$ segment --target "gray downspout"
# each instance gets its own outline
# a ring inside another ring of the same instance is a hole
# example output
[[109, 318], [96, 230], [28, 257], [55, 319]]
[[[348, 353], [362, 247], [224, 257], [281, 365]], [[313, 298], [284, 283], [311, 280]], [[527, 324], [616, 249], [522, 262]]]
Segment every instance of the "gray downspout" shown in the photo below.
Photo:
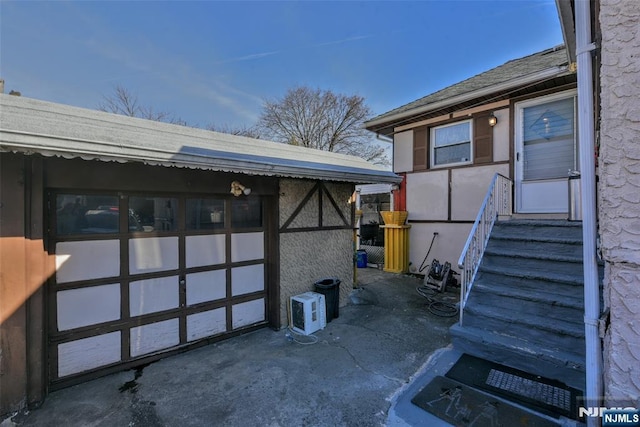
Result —
[[[600, 407], [600, 400], [603, 393], [602, 368], [602, 353], [598, 327], [598, 321], [600, 314], [599, 280], [596, 253], [596, 202], [594, 147], [594, 107], [591, 52], [594, 48], [591, 39], [590, 0], [575, 0], [576, 52], [578, 76], [578, 116], [579, 158], [581, 177], [581, 193], [582, 197], [583, 229], [584, 314], [586, 350], [586, 393], [584, 406]], [[587, 417], [587, 426], [599, 426], [600, 421], [599, 417]]]

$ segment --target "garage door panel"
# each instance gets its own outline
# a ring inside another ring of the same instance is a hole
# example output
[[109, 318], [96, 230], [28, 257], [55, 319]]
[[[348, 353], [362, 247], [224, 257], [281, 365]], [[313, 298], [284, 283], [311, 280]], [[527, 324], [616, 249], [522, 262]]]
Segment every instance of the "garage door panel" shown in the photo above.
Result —
[[253, 233], [235, 233], [231, 235], [231, 262], [239, 262], [263, 259], [264, 257], [264, 232], [255, 232]]
[[188, 274], [186, 277], [186, 289], [187, 305], [191, 305], [226, 298], [226, 270], [215, 270]]
[[192, 341], [211, 336], [226, 332], [226, 308], [220, 308], [218, 309], [212, 310], [194, 314], [187, 316], [187, 337], [188, 341]]
[[62, 331], [120, 319], [121, 303], [120, 284], [109, 284], [107, 285], [93, 286], [85, 288], [72, 289], [57, 292], [57, 318], [58, 330]]
[[84, 241], [58, 242], [55, 247], [56, 253], [56, 279], [57, 283], [64, 283], [85, 280], [99, 279], [119, 276], [120, 272], [120, 244], [118, 240], [90, 240]]
[[129, 266], [130, 274], [136, 274], [154, 272], [160, 271], [173, 270], [178, 268], [179, 251], [178, 246], [178, 237], [152, 237], [150, 238], [137, 238], [129, 240]]
[[137, 357], [146, 354], [170, 348], [176, 346], [180, 343], [179, 332], [179, 319], [176, 318], [132, 328], [130, 330], [130, 353], [132, 357]]
[[179, 280], [178, 276], [170, 276], [166, 277], [154, 278], [131, 282], [129, 286], [130, 316], [138, 316], [179, 307]]
[[232, 310], [232, 325], [233, 329], [237, 329], [246, 326], [261, 322], [265, 320], [265, 300], [262, 298], [233, 305]]
[[191, 236], [186, 237], [186, 267], [188, 268], [220, 264], [224, 263], [226, 259], [225, 254], [225, 249], [226, 235], [222, 234], [213, 235]]
[[249, 293], [264, 291], [265, 286], [264, 279], [264, 264], [259, 264], [257, 265], [252, 265], [232, 268], [231, 273], [232, 295], [236, 296]]
[[121, 333], [117, 331], [110, 333], [91, 337], [64, 343], [58, 344], [58, 376], [63, 377], [119, 362], [121, 359]]

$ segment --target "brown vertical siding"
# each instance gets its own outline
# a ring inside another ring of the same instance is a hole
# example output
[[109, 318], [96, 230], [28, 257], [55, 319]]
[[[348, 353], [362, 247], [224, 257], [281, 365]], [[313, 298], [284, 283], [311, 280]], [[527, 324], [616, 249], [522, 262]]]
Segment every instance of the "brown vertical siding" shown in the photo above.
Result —
[[280, 312], [280, 242], [278, 229], [279, 227], [279, 205], [277, 196], [273, 196], [266, 198], [267, 206], [272, 207], [265, 212], [266, 227], [265, 232], [272, 237], [266, 241], [268, 245], [265, 249], [265, 254], [269, 254], [264, 261], [268, 271], [267, 284], [267, 293], [269, 294], [267, 310], [267, 317], [270, 327], [275, 330], [279, 330], [282, 326]]
[[490, 112], [484, 112], [473, 116], [473, 123], [474, 133], [473, 131], [474, 147], [474, 164], [480, 164], [491, 163], [493, 160], [493, 128], [489, 125], [488, 121], [491, 114]]
[[429, 164], [428, 159], [429, 148], [428, 143], [428, 128], [424, 127], [422, 128], [414, 129], [413, 142], [413, 170], [415, 171], [428, 169]]
[[51, 261], [44, 250], [43, 237], [42, 158], [36, 156], [27, 158], [21, 155], [2, 153], [0, 157], [0, 272], [0, 368], [0, 416], [41, 400], [45, 391], [44, 377], [45, 357], [43, 350], [44, 328], [44, 284], [52, 270]]
[[44, 314], [45, 300], [46, 293], [44, 287], [49, 275], [54, 271], [54, 260], [50, 258], [45, 250], [44, 243], [45, 232], [44, 228], [44, 211], [43, 170], [43, 158], [39, 156], [32, 156], [25, 159], [28, 166], [25, 170], [26, 182], [25, 200], [27, 209], [25, 221], [27, 272], [27, 282], [37, 288], [28, 299], [27, 312], [27, 402], [29, 406], [39, 403], [44, 398], [46, 391], [46, 358], [44, 342], [45, 338], [44, 333], [46, 326]]
[[26, 400], [26, 383], [24, 379], [26, 371], [26, 307], [25, 303], [29, 293], [27, 283], [25, 254], [26, 250], [26, 240], [24, 234], [25, 205], [24, 200], [24, 162], [22, 157], [9, 154], [0, 154], [0, 272], [0, 340], [0, 413], [6, 413], [20, 408]]

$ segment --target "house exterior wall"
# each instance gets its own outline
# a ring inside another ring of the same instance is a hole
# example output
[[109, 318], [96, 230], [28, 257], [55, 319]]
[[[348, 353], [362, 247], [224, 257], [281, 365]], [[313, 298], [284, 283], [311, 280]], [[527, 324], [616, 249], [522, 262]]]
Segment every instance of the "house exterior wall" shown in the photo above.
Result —
[[[436, 258], [442, 265], [446, 262], [450, 263], [454, 271], [459, 271], [457, 264], [461, 252], [473, 224], [466, 223], [429, 222], [431, 223], [419, 223], [411, 225], [410, 244], [409, 256], [410, 262], [409, 269], [411, 273], [425, 275], [428, 273], [431, 262]], [[433, 245], [430, 252], [428, 251], [433, 239]], [[434, 233], [439, 233], [434, 238]]]
[[[322, 210], [319, 206], [319, 198], [313, 195], [286, 230], [281, 229], [280, 238], [280, 301], [281, 325], [288, 326], [287, 305], [290, 297], [309, 291], [313, 291], [315, 282], [322, 279], [337, 277], [341, 282], [339, 290], [340, 306], [345, 306], [353, 286], [353, 230], [345, 228], [342, 220], [324, 194], [322, 202]], [[313, 188], [316, 182], [288, 179], [280, 179], [280, 226], [282, 227]], [[325, 187], [341, 210], [344, 217], [352, 223], [351, 206], [347, 202], [355, 188], [352, 184], [326, 183]], [[322, 227], [318, 227], [320, 222], [319, 215], [322, 211]]]
[[501, 165], [481, 166], [470, 168], [465, 168], [455, 169], [451, 171], [451, 219], [455, 221], [475, 221], [477, 215], [495, 173], [499, 173], [505, 176], [509, 176], [509, 164], [499, 164]]
[[[498, 124], [493, 127], [493, 162], [473, 165], [435, 168], [421, 171], [413, 171], [414, 128], [401, 127], [402, 131], [394, 135], [394, 172], [408, 172], [406, 176], [406, 208], [409, 213], [408, 220], [411, 226], [409, 249], [410, 273], [427, 274], [429, 265], [421, 270], [425, 263], [430, 264], [433, 259], [438, 259], [441, 263], [450, 262], [456, 271], [459, 256], [493, 177], [495, 173], [500, 173], [507, 177], [511, 176], [510, 152], [511, 148], [509, 109], [503, 107], [492, 111], [498, 119]], [[413, 126], [438, 126], [444, 122], [450, 122], [449, 116], [431, 119], [417, 123]], [[467, 119], [470, 113], [463, 111], [453, 114], [461, 120]], [[438, 233], [427, 259], [425, 261], [434, 233]], [[474, 113], [480, 112], [474, 108]]]
[[450, 171], [440, 170], [411, 174], [407, 175], [407, 187], [410, 195], [407, 199], [407, 207], [411, 223], [409, 256], [411, 272], [425, 274], [427, 270], [419, 272], [420, 266], [428, 251], [434, 232], [438, 233], [428, 258], [428, 264], [434, 258], [443, 263], [448, 261], [457, 270], [457, 262], [494, 174], [498, 172], [508, 177], [509, 164], [500, 164], [454, 169]]
[[448, 187], [449, 175], [448, 170], [441, 169], [428, 172], [414, 173], [407, 175], [407, 209], [409, 213], [408, 220], [417, 220], [447, 221], [448, 216]]
[[601, 98], [601, 119], [599, 203], [599, 226], [602, 253], [605, 263], [604, 296], [605, 304], [610, 310], [610, 323], [604, 339], [604, 378], [605, 398], [613, 405], [617, 399], [628, 399], [636, 403], [640, 398], [640, 138], [640, 62], [640, 3], [632, 1], [600, 0], [600, 23], [602, 34]]

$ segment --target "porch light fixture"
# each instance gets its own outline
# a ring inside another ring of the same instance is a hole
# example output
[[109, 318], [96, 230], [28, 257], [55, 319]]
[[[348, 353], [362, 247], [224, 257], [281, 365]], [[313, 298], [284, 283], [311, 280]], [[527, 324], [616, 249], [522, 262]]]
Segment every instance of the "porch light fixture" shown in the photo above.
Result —
[[494, 127], [498, 122], [498, 120], [496, 116], [492, 113], [491, 114], [489, 117], [488, 122], [491, 127]]
[[237, 181], [233, 181], [231, 184], [231, 189], [230, 193], [237, 197], [243, 194], [247, 196], [251, 193], [251, 189], [247, 187], [246, 187]]

